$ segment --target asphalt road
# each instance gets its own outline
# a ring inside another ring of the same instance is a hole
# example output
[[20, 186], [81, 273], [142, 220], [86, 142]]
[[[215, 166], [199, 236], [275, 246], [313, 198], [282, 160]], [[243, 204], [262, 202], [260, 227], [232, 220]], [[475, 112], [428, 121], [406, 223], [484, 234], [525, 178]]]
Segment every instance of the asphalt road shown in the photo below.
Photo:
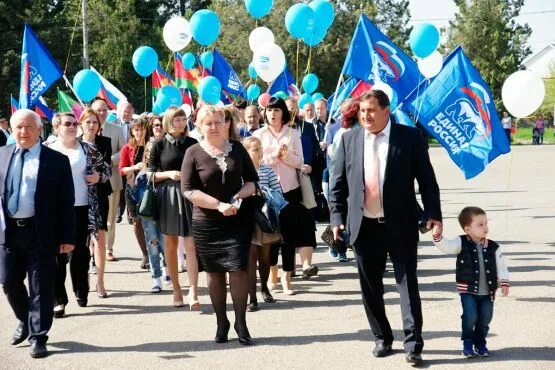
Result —
[[[309, 282], [294, 279], [295, 296], [285, 296], [278, 290], [274, 295], [278, 301], [273, 304], [261, 304], [260, 312], [248, 313], [248, 324], [256, 345], [251, 347], [240, 346], [232, 329], [228, 344], [214, 344], [215, 320], [207, 293], [205, 275], [201, 274], [200, 291], [201, 313], [171, 307], [172, 295], [167, 289], [160, 295], [150, 295], [151, 281], [149, 274], [139, 269], [140, 255], [129, 224], [118, 224], [115, 252], [121, 261], [107, 263], [106, 284], [110, 297], [101, 300], [91, 291], [88, 308], [79, 308], [72, 297], [64, 319], [56, 319], [49, 335], [50, 357], [34, 361], [28, 354], [28, 342], [15, 347], [8, 344], [17, 323], [4, 296], [0, 296], [0, 369], [140, 369], [144, 368], [249, 369], [327, 369], [344, 368], [367, 369], [396, 369], [407, 366], [402, 349], [402, 331], [399, 302], [391, 272], [386, 273], [386, 308], [395, 333], [394, 355], [378, 360], [371, 355], [373, 344], [361, 301], [354, 261], [343, 263], [332, 261], [323, 245], [316, 249], [315, 262], [320, 268], [320, 274]], [[555, 338], [553, 321], [555, 296], [555, 195], [555, 146], [522, 146], [495, 161], [483, 174], [467, 182], [442, 148], [432, 148], [430, 152], [440, 186], [446, 235], [455, 236], [461, 232], [455, 217], [465, 205], [479, 205], [488, 211], [491, 238], [501, 244], [510, 269], [512, 284], [509, 297], [496, 299], [488, 345], [492, 353], [489, 359], [463, 359], [460, 353], [460, 304], [454, 281], [455, 256], [445, 256], [433, 246], [429, 235], [424, 236], [419, 252], [419, 276], [424, 318], [424, 368], [455, 369], [471, 366], [475, 369], [555, 369]], [[179, 274], [186, 294], [186, 274]], [[228, 311], [232, 322], [232, 306], [229, 298]], [[92, 275], [91, 286], [96, 286]]]

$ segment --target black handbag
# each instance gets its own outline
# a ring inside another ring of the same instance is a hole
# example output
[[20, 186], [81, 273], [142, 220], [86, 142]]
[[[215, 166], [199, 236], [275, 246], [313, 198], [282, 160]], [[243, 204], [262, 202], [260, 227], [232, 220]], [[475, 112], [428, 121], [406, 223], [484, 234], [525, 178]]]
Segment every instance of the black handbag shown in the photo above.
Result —
[[342, 240], [334, 240], [333, 230], [331, 225], [328, 225], [324, 231], [321, 236], [321, 238], [328, 246], [334, 250], [335, 250], [340, 253], [344, 253], [346, 250], [346, 246], [344, 241]]
[[149, 177], [147, 183], [147, 187], [139, 203], [137, 212], [139, 216], [147, 220], [151, 220], [155, 218], [157, 208], [156, 195], [156, 190], [154, 184], [154, 172]]

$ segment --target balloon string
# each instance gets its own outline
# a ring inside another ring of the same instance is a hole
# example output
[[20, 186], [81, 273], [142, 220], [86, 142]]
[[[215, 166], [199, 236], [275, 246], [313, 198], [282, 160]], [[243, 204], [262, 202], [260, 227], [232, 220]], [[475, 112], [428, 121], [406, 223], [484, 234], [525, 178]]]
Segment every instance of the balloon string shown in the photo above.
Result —
[[171, 52], [168, 61], [165, 71], [166, 73], [169, 69], [170, 64], [173, 59], [173, 52]]
[[310, 73], [311, 65], [312, 47], [309, 47], [309, 55], [308, 59], [307, 68], [306, 74], [309, 74]]
[[300, 40], [297, 41], [296, 59], [296, 81], [298, 84], [299, 78], [299, 54]]
[[71, 54], [71, 50], [75, 34], [75, 32], [77, 25], [78, 20], [79, 22], [79, 17], [77, 17], [76, 20], [74, 27], [73, 26], [72, 36], [71, 36], [69, 48], [64, 69], [64, 75], [66, 74], [70, 56]]
[[144, 110], [146, 113], [147, 109], [147, 79], [145, 76], [144, 81]]

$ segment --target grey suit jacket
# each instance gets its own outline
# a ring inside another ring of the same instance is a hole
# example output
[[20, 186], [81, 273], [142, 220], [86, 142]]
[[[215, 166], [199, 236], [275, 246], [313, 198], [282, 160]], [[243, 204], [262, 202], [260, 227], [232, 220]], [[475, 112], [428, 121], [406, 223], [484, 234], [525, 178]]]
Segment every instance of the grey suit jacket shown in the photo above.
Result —
[[112, 169], [112, 175], [110, 179], [111, 186], [114, 192], [119, 191], [123, 189], [122, 178], [119, 170], [120, 152], [122, 148], [126, 143], [124, 137], [122, 127], [116, 124], [108, 122], [105, 122], [102, 131], [102, 135], [111, 139], [112, 155], [111, 159]]
[[[388, 250], [392, 258], [399, 258], [416, 253], [418, 237], [418, 219], [414, 181], [418, 182], [426, 217], [441, 221], [440, 193], [426, 147], [417, 129], [396, 124], [392, 118], [392, 122], [382, 196], [385, 219], [385, 225], [388, 241]], [[336, 154], [337, 158], [333, 184], [330, 190], [329, 202], [331, 213], [330, 217], [332, 226], [344, 224], [351, 236], [351, 243], [354, 244], [358, 237], [363, 216], [364, 198], [364, 128], [359, 127], [344, 134]]]

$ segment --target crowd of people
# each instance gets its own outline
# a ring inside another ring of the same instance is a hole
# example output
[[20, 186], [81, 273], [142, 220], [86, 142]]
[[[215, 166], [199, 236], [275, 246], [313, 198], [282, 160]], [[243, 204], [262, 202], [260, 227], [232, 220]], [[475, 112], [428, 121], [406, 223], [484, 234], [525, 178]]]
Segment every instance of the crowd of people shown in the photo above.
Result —
[[[392, 259], [397, 287], [400, 294], [407, 362], [420, 363], [422, 347], [422, 316], [416, 270], [417, 224], [423, 220], [445, 252], [470, 248], [470, 244], [448, 248], [441, 244], [442, 229], [439, 190], [424, 142], [416, 130], [395, 123], [390, 115], [388, 95], [378, 90], [342, 103], [340, 120], [330, 119], [325, 98], [299, 107], [295, 98], [272, 97], [264, 108], [238, 104], [219, 107], [198, 102], [194, 110], [188, 106], [170, 108], [161, 116], [151, 113], [135, 114], [133, 104], [124, 100], [118, 104], [116, 121], [108, 121], [108, 103], [98, 97], [79, 117], [65, 111], [54, 116], [52, 136], [41, 138], [41, 118], [31, 110], [20, 109], [10, 118], [15, 144], [0, 149], [0, 189], [6, 226], [1, 235], [0, 281], [19, 322], [11, 344], [30, 339], [32, 357], [46, 357], [47, 333], [52, 324], [52, 317], [62, 318], [70, 301], [64, 285], [68, 263], [77, 305], [87, 307], [90, 275], [96, 275], [96, 295], [103, 299], [110, 297], [105, 264], [118, 261], [116, 230], [125, 215], [132, 226], [141, 259], [140, 268], [151, 272], [150, 293], [157, 294], [170, 285], [173, 292], [171, 306], [199, 310], [198, 273], [206, 272], [209, 296], [216, 316], [215, 343], [226, 343], [231, 325], [226, 312], [227, 284], [231, 293], [235, 317], [234, 328], [241, 344], [252, 345], [246, 313], [258, 310], [257, 270], [262, 302], [275, 303], [274, 293], [295, 294], [293, 280], [299, 253], [302, 279], [309, 280], [320, 272], [313, 262], [317, 222], [329, 223], [334, 242], [329, 245], [329, 256], [339, 262], [347, 262], [347, 247], [353, 246], [366, 313], [376, 341], [375, 357], [382, 357], [390, 354], [393, 335], [385, 313], [382, 282], [387, 255]], [[261, 203], [275, 210], [279, 232], [264, 232], [260, 221]], [[185, 301], [178, 272], [186, 270], [189, 287]], [[419, 184], [424, 210], [418, 209], [414, 186], [415, 179]], [[145, 213], [145, 198], [153, 193], [151, 214]], [[23, 284], [26, 273], [29, 277], [29, 293]], [[478, 345], [484, 354], [485, 334]], [[480, 321], [481, 331], [490, 322]], [[481, 243], [481, 233], [474, 242]], [[281, 274], [278, 268], [281, 253]]]

